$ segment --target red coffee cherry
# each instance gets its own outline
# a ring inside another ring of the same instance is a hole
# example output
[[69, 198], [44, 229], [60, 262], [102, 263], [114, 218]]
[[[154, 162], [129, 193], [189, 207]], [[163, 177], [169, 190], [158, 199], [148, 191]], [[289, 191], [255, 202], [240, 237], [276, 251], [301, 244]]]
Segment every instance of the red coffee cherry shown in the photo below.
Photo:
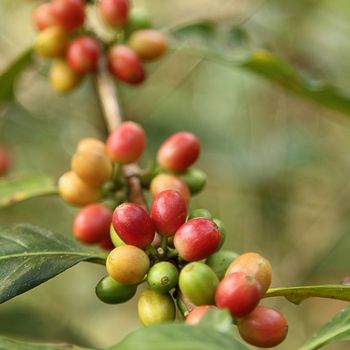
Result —
[[100, 0], [98, 7], [103, 22], [110, 26], [116, 26], [123, 27], [126, 22], [128, 18], [128, 15], [130, 4], [128, 0]]
[[287, 321], [281, 313], [272, 308], [261, 306], [257, 306], [251, 313], [244, 317], [239, 319], [237, 324], [240, 335], [246, 342], [257, 347], [266, 348], [277, 346], [279, 344], [286, 338], [288, 330], [288, 325]]
[[200, 151], [200, 143], [197, 137], [191, 133], [187, 132], [178, 132], [169, 137], [160, 147], [157, 154], [157, 159], [160, 166], [167, 170], [174, 172], [182, 172], [196, 161], [199, 155]]
[[112, 212], [101, 204], [99, 203], [95, 203], [87, 206], [80, 211], [75, 218], [73, 225], [73, 231], [75, 238], [82, 242], [87, 243], [96, 243], [109, 238], [109, 232], [110, 226], [112, 219]]
[[105, 238], [99, 242], [98, 243], [100, 247], [101, 248], [105, 250], [111, 250], [115, 248], [115, 246], [112, 241], [110, 237], [109, 236]]
[[133, 50], [128, 47], [124, 45], [115, 45], [109, 50], [108, 55], [108, 66], [111, 73], [119, 79], [125, 82], [130, 84], [135, 85], [142, 83], [145, 79], [145, 71], [143, 67], [142, 63], [140, 59]]
[[39, 30], [43, 30], [44, 29], [58, 24], [53, 15], [51, 3], [43, 3], [35, 8], [32, 14], [33, 23], [35, 27]]
[[259, 283], [261, 287], [261, 295], [263, 296], [266, 292], [270, 286], [272, 278], [272, 270], [271, 265], [268, 260], [256, 253], [250, 252], [241, 255], [236, 258], [229, 266], [226, 272], [226, 276], [232, 273], [237, 272], [243, 272], [247, 274], [254, 277]]
[[129, 40], [129, 45], [137, 54], [141, 59], [146, 60], [152, 60], [160, 57], [166, 52], [167, 48], [167, 41], [164, 35], [160, 32], [156, 30], [152, 29], [148, 29], [144, 30], [135, 31], [131, 36]]
[[144, 209], [137, 205], [133, 203], [124, 203], [116, 208], [113, 214], [113, 220], [112, 218], [113, 227], [120, 237], [126, 244], [135, 246], [140, 248], [144, 248], [152, 243], [155, 235], [155, 229], [152, 221], [149, 215]]
[[170, 174], [161, 173], [152, 179], [150, 186], [150, 190], [153, 197], [155, 197], [160, 193], [166, 190], [174, 190], [180, 193], [186, 202], [188, 202], [190, 198], [190, 193], [189, 189], [185, 183], [182, 180], [175, 176]]
[[182, 225], [176, 232], [174, 238], [174, 244], [180, 257], [187, 261], [196, 261], [204, 259], [215, 252], [220, 242], [221, 237], [217, 227], [211, 220], [204, 218], [194, 218]]
[[143, 128], [139, 124], [132, 122], [124, 122], [110, 134], [107, 140], [107, 151], [111, 159], [120, 163], [125, 164], [131, 163], [137, 160], [142, 154], [145, 148], [146, 141], [145, 140], [145, 134]]
[[174, 235], [177, 229], [186, 221], [187, 213], [187, 207], [186, 203], [184, 199], [179, 192], [171, 190], [167, 190], [160, 193], [156, 196], [152, 204], [150, 213], [153, 223], [155, 224], [156, 232], [164, 236], [170, 236]]
[[67, 61], [71, 68], [77, 73], [81, 75], [90, 72], [95, 71], [97, 67], [100, 54], [100, 47], [99, 43], [95, 38], [88, 36], [84, 36], [76, 39], [71, 42], [68, 48], [67, 55]]
[[233, 317], [241, 317], [250, 313], [259, 303], [261, 295], [260, 286], [257, 280], [253, 277], [240, 272], [231, 274], [223, 279], [219, 284], [216, 291], [215, 298], [216, 305], [220, 308], [228, 308]]
[[10, 155], [8, 150], [5, 147], [1, 146], [0, 147], [0, 176], [2, 176], [6, 174], [9, 170], [11, 163]]
[[185, 322], [186, 324], [195, 325], [199, 323], [207, 312], [210, 310], [214, 310], [218, 308], [217, 307], [213, 305], [203, 305], [195, 308], [190, 312], [186, 318]]
[[85, 18], [85, 4], [83, 0], [52, 0], [52, 13], [55, 19], [59, 25], [66, 29], [70, 30], [75, 29], [83, 25]]

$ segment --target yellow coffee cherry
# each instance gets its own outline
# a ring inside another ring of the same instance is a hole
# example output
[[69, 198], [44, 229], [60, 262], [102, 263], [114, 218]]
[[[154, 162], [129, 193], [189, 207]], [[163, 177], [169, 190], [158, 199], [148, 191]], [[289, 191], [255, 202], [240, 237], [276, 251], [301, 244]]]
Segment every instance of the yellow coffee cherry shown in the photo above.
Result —
[[56, 91], [63, 93], [68, 92], [75, 88], [79, 84], [81, 80], [81, 76], [74, 72], [66, 62], [62, 60], [56, 60], [52, 65], [50, 71], [49, 76], [51, 84]]
[[34, 49], [36, 53], [40, 56], [47, 58], [54, 58], [63, 56], [65, 52], [68, 45], [69, 40], [69, 36], [68, 32], [64, 29], [58, 26], [52, 26], [54, 27], [49, 27], [42, 31], [38, 33], [35, 39], [34, 44]]
[[75, 153], [72, 158], [71, 165], [72, 170], [85, 182], [93, 186], [100, 186], [112, 177], [113, 169], [111, 161], [105, 153], [99, 150], [91, 150], [87, 149], [80, 150]]
[[88, 150], [89, 151], [99, 151], [107, 154], [106, 146], [104, 142], [100, 141], [101, 140], [94, 138], [91, 137], [87, 138], [81, 139], [77, 146], [77, 152], [82, 151]]
[[58, 185], [59, 193], [64, 200], [73, 205], [82, 206], [95, 202], [101, 198], [101, 189], [91, 186], [80, 179], [73, 171], [69, 171], [62, 175], [59, 180]]
[[112, 250], [108, 256], [106, 264], [107, 271], [110, 276], [118, 282], [127, 285], [136, 284], [142, 281], [148, 271], [150, 266], [150, 262], [148, 257], [146, 253], [141, 249], [137, 247], [129, 245], [123, 245], [125, 246], [120, 246]]

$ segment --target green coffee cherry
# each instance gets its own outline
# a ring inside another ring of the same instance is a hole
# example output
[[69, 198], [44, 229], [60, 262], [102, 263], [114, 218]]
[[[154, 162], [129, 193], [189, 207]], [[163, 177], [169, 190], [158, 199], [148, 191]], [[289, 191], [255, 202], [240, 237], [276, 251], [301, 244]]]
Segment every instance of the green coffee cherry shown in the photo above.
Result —
[[236, 253], [231, 251], [218, 251], [210, 256], [206, 259], [206, 263], [216, 274], [220, 281], [223, 277], [224, 277], [227, 269], [231, 263], [239, 254]]
[[210, 305], [214, 304], [214, 299], [215, 293], [219, 280], [217, 276], [213, 270], [207, 265], [203, 263], [197, 262], [193, 262], [188, 264], [181, 270], [179, 278], [179, 285], [180, 289], [185, 296], [193, 303], [198, 306], [201, 305]]
[[172, 321], [175, 319], [176, 311], [174, 301], [169, 293], [163, 294], [150, 289], [143, 291], [140, 297], [138, 303], [138, 313], [140, 320], [144, 326], [149, 326], [163, 323]]
[[189, 168], [183, 173], [179, 174], [179, 178], [184, 182], [185, 182], [188, 187], [189, 188], [192, 195], [196, 194], [202, 191], [206, 184], [206, 174], [202, 171], [198, 169], [194, 168]]
[[119, 283], [109, 276], [107, 276], [100, 280], [100, 281], [97, 285], [95, 291], [98, 298], [103, 302], [109, 304], [117, 304], [125, 302], [131, 299], [135, 294], [137, 290], [137, 285], [124, 285]]
[[206, 209], [193, 209], [195, 210], [191, 210], [188, 217], [188, 220], [194, 218], [200, 217], [205, 218], [212, 220], [213, 218], [210, 212]]
[[128, 18], [128, 19], [125, 30], [127, 36], [134, 32], [142, 29], [146, 29], [152, 27], [152, 22], [150, 14], [148, 10], [141, 8], [137, 8], [133, 7], [130, 12]]
[[160, 293], [164, 293], [168, 292], [176, 286], [178, 282], [179, 277], [179, 273], [177, 268], [173, 264], [169, 262], [159, 262], [154, 265], [149, 271], [147, 277], [147, 281], [151, 289], [152, 289]]
[[116, 248], [117, 247], [121, 246], [125, 245], [125, 244], [119, 236], [115, 230], [112, 224], [110, 227], [110, 237], [112, 241]]
[[223, 245], [225, 241], [226, 237], [226, 231], [224, 225], [222, 221], [218, 219], [213, 219], [214, 224], [215, 223], [219, 230], [221, 237], [220, 243], [217, 249], [217, 251], [219, 251]]

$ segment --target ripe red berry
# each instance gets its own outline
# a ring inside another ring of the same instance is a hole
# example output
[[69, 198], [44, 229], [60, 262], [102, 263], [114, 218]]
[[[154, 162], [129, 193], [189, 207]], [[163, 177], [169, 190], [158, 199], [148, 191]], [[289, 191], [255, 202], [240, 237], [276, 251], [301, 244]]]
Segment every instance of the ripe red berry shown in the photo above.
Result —
[[100, 46], [98, 42], [95, 38], [87, 36], [83, 36], [78, 38], [71, 42], [68, 48], [67, 53], [67, 60], [69, 65], [75, 72], [79, 74], [83, 74], [94, 71], [97, 67], [100, 54]]
[[197, 137], [191, 133], [187, 132], [178, 132], [169, 137], [160, 147], [158, 151], [157, 158], [159, 165], [169, 171], [176, 172], [182, 172], [196, 161], [199, 155], [200, 151], [200, 143]]
[[131, 245], [141, 248], [144, 248], [153, 242], [155, 234], [155, 229], [152, 221], [149, 215], [144, 209], [137, 205], [133, 203], [124, 203], [116, 208], [113, 214], [112, 224], [115, 230], [118, 234], [124, 243]]
[[105, 250], [111, 250], [115, 248], [115, 247], [110, 237], [111, 236], [109, 236], [105, 238], [98, 243], [101, 248]]
[[110, 72], [114, 75], [119, 79], [127, 83], [135, 85], [139, 84], [143, 82], [145, 78], [145, 71], [143, 67], [142, 63], [140, 59], [132, 49], [124, 45], [116, 45], [111, 48], [108, 53], [108, 65]]
[[228, 308], [233, 317], [241, 317], [251, 313], [258, 304], [260, 300], [260, 286], [258, 282], [255, 278], [240, 272], [238, 273], [233, 273], [230, 275], [225, 277], [219, 284], [216, 291], [215, 298], [216, 305], [220, 308]]
[[207, 312], [210, 310], [214, 310], [218, 308], [217, 307], [212, 305], [200, 305], [202, 306], [198, 306], [191, 311], [186, 318], [185, 322], [186, 324], [195, 325], [199, 323]]
[[85, 18], [85, 4], [83, 0], [52, 0], [52, 13], [55, 19], [59, 25], [66, 29], [72, 30], [77, 28], [83, 25]]
[[204, 259], [215, 252], [220, 242], [221, 238], [220, 233], [216, 225], [211, 220], [204, 218], [194, 218], [182, 225], [176, 232], [174, 238], [174, 243], [175, 247], [178, 251], [180, 257], [187, 261], [196, 261]]
[[185, 200], [179, 192], [171, 190], [167, 190], [160, 193], [156, 196], [152, 204], [150, 213], [152, 220], [155, 225], [156, 231], [161, 235], [166, 236], [170, 236], [174, 235], [177, 229], [186, 221], [187, 213], [187, 206]]
[[8, 171], [10, 167], [10, 163], [11, 163], [9, 151], [4, 147], [0, 146], [0, 176], [1, 176], [5, 175]]
[[281, 313], [272, 308], [262, 306], [258, 306], [248, 315], [242, 318], [238, 319], [238, 330], [243, 339], [248, 343], [257, 347], [266, 348], [277, 346], [279, 344], [287, 337], [288, 327], [287, 321]]
[[140, 157], [143, 152], [145, 148], [145, 134], [143, 129], [140, 125], [133, 122], [124, 122], [116, 129], [109, 135], [107, 142], [107, 150], [108, 154], [111, 159], [120, 163], [125, 164], [131, 163], [135, 161]]
[[32, 14], [33, 23], [35, 27], [39, 30], [42, 30], [48, 27], [50, 27], [58, 24], [54, 17], [52, 13], [52, 8], [51, 3], [45, 3], [41, 4], [35, 8]]
[[107, 25], [114, 26], [123, 26], [126, 22], [128, 18], [128, 14], [130, 5], [128, 0], [101, 0], [99, 3], [99, 11], [102, 19]]
[[109, 209], [98, 203], [94, 203], [87, 206], [80, 211], [76, 217], [73, 224], [73, 231], [75, 238], [82, 242], [87, 243], [96, 243], [104, 240], [109, 237], [109, 230], [112, 219], [112, 213]]

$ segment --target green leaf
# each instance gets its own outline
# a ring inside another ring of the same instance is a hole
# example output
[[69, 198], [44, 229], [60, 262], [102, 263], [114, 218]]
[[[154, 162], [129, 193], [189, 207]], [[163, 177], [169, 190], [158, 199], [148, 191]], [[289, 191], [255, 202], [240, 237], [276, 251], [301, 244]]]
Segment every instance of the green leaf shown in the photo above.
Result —
[[230, 336], [206, 327], [198, 326], [191, 326], [183, 324], [164, 324], [140, 329], [126, 337], [122, 342], [117, 345], [109, 349], [111, 350], [248, 350], [248, 348]]
[[45, 175], [27, 175], [8, 179], [0, 180], [0, 207], [6, 207], [25, 200], [30, 198], [47, 195], [57, 194], [57, 188], [54, 183], [53, 179]]
[[201, 320], [199, 324], [201, 326], [210, 328], [215, 330], [219, 332], [230, 334], [232, 335], [233, 329], [233, 321], [231, 316], [228, 310], [221, 310], [217, 309], [219, 310], [209, 310], [204, 316]]
[[76, 346], [69, 344], [56, 344], [58, 345], [50, 344], [31, 344], [17, 341], [4, 337], [0, 337], [0, 350], [94, 350], [92, 349], [84, 348]]
[[317, 297], [335, 299], [347, 301], [350, 301], [350, 285], [321, 285], [317, 286], [305, 286], [299, 287], [277, 288], [269, 289], [263, 298], [269, 297], [282, 296], [291, 302], [295, 304], [300, 304], [304, 300], [311, 297]]
[[335, 315], [336, 316], [325, 324], [298, 350], [311, 350], [318, 349], [326, 345], [331, 343], [345, 341], [350, 339], [350, 305]]
[[106, 259], [100, 254], [91, 252], [74, 241], [62, 235], [51, 232], [44, 229], [26, 224], [11, 226], [0, 226], [0, 303], [10, 299], [33, 288], [82, 261], [89, 261], [104, 264]]
[[[264, 49], [257, 49], [251, 53], [247, 54], [248, 47], [247, 43], [249, 38], [247, 34], [242, 28], [223, 25], [211, 22], [205, 25], [206, 22], [199, 22], [170, 29], [175, 39], [174, 48], [178, 49], [187, 53], [234, 69], [241, 68], [258, 75], [298, 95], [313, 101], [323, 106], [346, 114], [350, 114], [350, 91], [346, 92], [328, 83], [315, 79], [308, 78], [312, 75], [310, 74], [305, 75], [282, 58]], [[246, 52], [242, 57], [242, 50], [236, 50], [243, 47]], [[194, 33], [199, 40], [194, 41], [192, 40]]]
[[32, 61], [32, 53], [31, 48], [23, 52], [0, 73], [0, 103], [13, 98], [13, 92], [15, 81], [17, 77]]

